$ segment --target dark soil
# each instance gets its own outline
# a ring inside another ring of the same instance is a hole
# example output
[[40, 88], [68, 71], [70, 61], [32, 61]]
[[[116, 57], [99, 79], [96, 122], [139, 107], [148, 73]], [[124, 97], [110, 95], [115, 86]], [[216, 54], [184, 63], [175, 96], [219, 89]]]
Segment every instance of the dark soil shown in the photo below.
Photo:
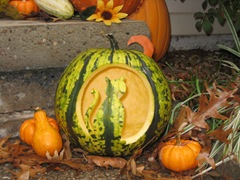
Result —
[[[223, 65], [223, 60], [227, 60], [234, 63], [239, 69], [240, 65], [240, 60], [234, 56], [228, 53], [218, 51], [214, 52], [201, 50], [197, 49], [198, 50], [178, 51], [169, 52], [159, 63], [159, 65], [165, 74], [168, 80], [173, 93], [174, 103], [184, 100], [196, 91], [196, 78], [198, 81], [200, 86], [202, 87], [205, 80], [209, 85], [216, 81], [222, 85], [227, 86], [231, 85], [233, 83], [239, 87], [240, 80], [238, 74], [230, 68]], [[81, 171], [75, 170], [63, 165], [51, 166], [47, 166], [47, 173], [38, 174], [36, 178], [32, 179], [47, 179], [56, 180], [67, 179], [71, 180], [76, 179], [106, 180], [111, 179], [126, 179], [126, 175], [122, 174], [119, 169], [112, 168], [110, 167], [107, 169], [103, 167], [95, 167], [94, 170], [88, 171]], [[203, 175], [194, 179], [207, 179], [212, 180], [225, 179], [238, 180], [240, 176], [240, 166], [236, 161], [232, 160], [230, 162], [224, 163], [215, 169], [208, 172]], [[170, 177], [179, 177], [181, 180], [180, 174], [175, 174], [163, 168], [158, 162], [148, 162], [148, 156], [157, 145], [156, 143], [153, 147], [145, 151], [137, 160], [137, 165], [143, 164], [147, 169], [156, 170]], [[0, 165], [0, 179], [17, 179], [11, 172], [16, 172], [20, 169], [16, 169], [13, 164], [9, 163]], [[144, 179], [137, 177], [133, 177], [133, 179]]]

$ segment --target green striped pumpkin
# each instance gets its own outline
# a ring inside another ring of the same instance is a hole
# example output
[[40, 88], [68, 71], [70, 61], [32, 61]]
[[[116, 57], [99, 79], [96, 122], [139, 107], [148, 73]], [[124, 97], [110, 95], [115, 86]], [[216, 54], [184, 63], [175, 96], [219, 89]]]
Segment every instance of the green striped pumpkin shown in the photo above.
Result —
[[144, 146], [150, 142], [154, 142], [163, 132], [168, 122], [171, 109], [171, 97], [169, 87], [163, 74], [154, 60], [140, 52], [135, 50], [119, 50], [114, 37], [108, 34], [111, 44], [111, 49], [101, 48], [103, 49], [90, 49], [79, 54], [68, 66], [63, 73], [57, 88], [55, 102], [55, 114], [61, 128], [75, 146], [84, 149], [92, 154], [112, 156], [125, 156], [130, 155], [136, 150]]

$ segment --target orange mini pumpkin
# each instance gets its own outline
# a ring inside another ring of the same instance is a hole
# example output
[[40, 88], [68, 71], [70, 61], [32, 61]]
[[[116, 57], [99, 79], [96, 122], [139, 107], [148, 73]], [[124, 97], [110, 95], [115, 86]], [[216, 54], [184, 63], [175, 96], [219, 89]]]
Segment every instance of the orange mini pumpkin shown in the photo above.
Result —
[[168, 141], [159, 152], [159, 159], [163, 165], [166, 168], [176, 172], [180, 172], [192, 169], [197, 167], [198, 163], [197, 157], [201, 150], [201, 146], [198, 142], [191, 140], [182, 140], [184, 139], [179, 140], [179, 142], [175, 139]]
[[[32, 144], [33, 138], [36, 128], [36, 123], [35, 119], [27, 119], [29, 120], [25, 120], [22, 124], [20, 128], [20, 137], [22, 141], [29, 145], [31, 145]], [[58, 131], [60, 131], [59, 128], [57, 121], [55, 119], [48, 117], [47, 117], [49, 124]]]
[[[143, 2], [143, 0], [114, 0], [114, 7], [121, 5], [123, 5], [123, 10], [122, 8], [121, 12], [126, 13], [129, 15], [136, 11], [142, 4]], [[84, 10], [88, 7], [92, 6], [96, 6], [97, 4], [97, 0], [71, 0], [72, 3], [76, 10], [78, 10], [80, 12]], [[104, 3], [107, 4], [107, 2], [110, 0], [103, 0]]]
[[35, 0], [13, 0], [9, 2], [9, 4], [17, 8], [18, 12], [24, 15], [28, 15], [32, 13], [33, 12], [39, 12], [39, 8], [38, 7], [34, 1]]
[[145, 21], [149, 28], [151, 33], [151, 40], [154, 46], [154, 50], [153, 59], [156, 61], [158, 61], [164, 56], [168, 49], [170, 41], [170, 35], [171, 31], [170, 26], [170, 21], [167, 6], [164, 0], [144, 0], [144, 1], [142, 5], [137, 12], [133, 13], [132, 15], [128, 17], [129, 19], [140, 20]]

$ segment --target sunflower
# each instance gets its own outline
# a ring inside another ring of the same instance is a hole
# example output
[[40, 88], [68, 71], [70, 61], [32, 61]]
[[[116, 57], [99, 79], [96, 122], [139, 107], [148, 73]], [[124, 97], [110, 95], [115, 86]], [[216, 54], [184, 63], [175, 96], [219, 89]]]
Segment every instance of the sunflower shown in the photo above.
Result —
[[113, 9], [114, 3], [114, 1], [112, 0], [108, 1], [108, 2], [105, 7], [105, 5], [104, 2], [102, 0], [98, 0], [97, 3], [97, 8], [98, 10], [96, 14], [92, 14], [91, 16], [86, 19], [90, 21], [93, 20], [95, 20], [97, 22], [103, 21], [106, 25], [110, 26], [112, 22], [115, 23], [120, 23], [121, 21], [120, 19], [127, 17], [129, 15], [126, 13], [120, 13], [123, 7], [123, 5], [118, 6], [114, 8]]

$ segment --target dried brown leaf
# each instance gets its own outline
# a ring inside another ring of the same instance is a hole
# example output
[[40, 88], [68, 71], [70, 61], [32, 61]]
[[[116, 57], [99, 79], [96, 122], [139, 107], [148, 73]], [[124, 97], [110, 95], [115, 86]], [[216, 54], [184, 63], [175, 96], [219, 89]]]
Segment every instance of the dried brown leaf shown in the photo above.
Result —
[[16, 175], [18, 180], [29, 180], [30, 176], [30, 172], [28, 169], [27, 171], [23, 171], [17, 174], [14, 175]]
[[41, 166], [31, 166], [23, 164], [20, 164], [19, 166], [21, 169], [21, 171], [17, 173], [16, 172], [12, 172], [11, 170], [12, 175], [13, 173], [17, 178], [19, 180], [29, 180], [31, 176], [32, 178], [36, 177], [37, 174], [40, 173], [46, 172], [46, 168]]
[[22, 164], [21, 164], [20, 168], [21, 167], [23, 171], [26, 170], [24, 171], [28, 170], [31, 178], [32, 176], [33, 178], [37, 176], [36, 175], [39, 173], [43, 173], [46, 172], [46, 167], [43, 167], [39, 165], [37, 166], [35, 166], [31, 167], [33, 166], [29, 166]]
[[211, 117], [222, 120], [226, 120], [228, 118], [225, 116], [220, 114], [218, 111], [221, 108], [229, 105], [228, 99], [234, 97], [234, 95], [233, 95], [237, 90], [238, 89], [232, 90], [225, 89], [221, 87], [217, 87], [214, 82], [212, 90], [206, 85], [205, 85], [209, 95], [209, 98], [204, 94], [201, 95], [199, 99], [199, 107], [197, 112], [191, 112], [191, 114], [189, 117], [189, 121], [197, 127], [207, 129], [208, 131], [209, 127], [205, 120]]
[[66, 135], [65, 134], [63, 135], [62, 136], [65, 141], [64, 146], [63, 144], [64, 153], [65, 151], [64, 155], [66, 159], [71, 159], [72, 158], [72, 154], [70, 146], [70, 142]]
[[203, 163], [207, 162], [208, 163], [213, 167], [211, 168], [215, 168], [215, 164], [214, 159], [209, 157], [210, 153], [212, 149], [212, 142], [208, 135], [204, 134], [201, 134], [199, 138], [199, 143], [200, 141], [202, 145], [202, 149], [197, 158], [198, 160], [198, 166], [200, 167]]
[[193, 117], [191, 117], [192, 113], [192, 112], [188, 106], [185, 106], [183, 105], [180, 110], [178, 115], [175, 121], [174, 120], [174, 124], [173, 128], [175, 132], [176, 130], [176, 134], [178, 130], [179, 132], [179, 129], [183, 124], [187, 125], [189, 123], [188, 120], [189, 119]]
[[229, 130], [224, 131], [223, 127], [225, 126], [223, 125], [221, 126], [217, 129], [208, 134], [208, 136], [212, 139], [218, 140], [224, 143], [229, 144], [230, 142], [230, 140], [228, 140], [228, 137], [231, 132], [232, 134], [232, 129], [227, 129]]
[[2, 159], [3, 158], [4, 159], [9, 157], [10, 155], [8, 145], [7, 147], [6, 143], [11, 136], [7, 136], [1, 139], [0, 140], [0, 158]]
[[62, 161], [58, 163], [63, 164], [68, 166], [68, 167], [79, 170], [86, 171], [92, 170], [94, 167], [94, 166], [90, 164], [86, 164], [83, 162], [83, 158], [74, 158], [70, 159], [65, 159]]
[[210, 166], [211, 164], [211, 166], [214, 170], [216, 167], [214, 160], [214, 159], [209, 157], [209, 153], [207, 152], [200, 152], [197, 158], [198, 160], [198, 164], [199, 168], [204, 162], [207, 162]]
[[137, 174], [137, 165], [135, 159], [131, 159], [130, 163], [131, 169], [132, 174], [135, 175]]
[[98, 166], [108, 168], [110, 166], [114, 167], [115, 168], [120, 168], [120, 169], [124, 167], [126, 165], [127, 161], [125, 159], [118, 157], [110, 157], [94, 156], [86, 156], [86, 160], [87, 159], [89, 163], [93, 163], [97, 165]]

